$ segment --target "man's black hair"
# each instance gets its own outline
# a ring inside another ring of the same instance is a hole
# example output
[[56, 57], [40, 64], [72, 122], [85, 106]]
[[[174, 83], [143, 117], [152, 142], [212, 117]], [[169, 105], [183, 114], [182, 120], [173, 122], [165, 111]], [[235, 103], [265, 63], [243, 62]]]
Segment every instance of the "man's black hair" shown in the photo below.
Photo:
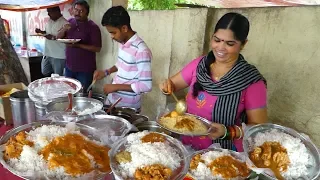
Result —
[[120, 6], [114, 6], [107, 10], [103, 16], [101, 23], [104, 26], [110, 26], [120, 28], [124, 25], [127, 25], [129, 29], [131, 29], [130, 22], [130, 17], [127, 11], [124, 7]]
[[79, 5], [83, 6], [87, 11], [87, 15], [88, 13], [89, 15], [90, 7], [87, 1], [83, 0], [77, 0], [74, 4], [74, 6]]

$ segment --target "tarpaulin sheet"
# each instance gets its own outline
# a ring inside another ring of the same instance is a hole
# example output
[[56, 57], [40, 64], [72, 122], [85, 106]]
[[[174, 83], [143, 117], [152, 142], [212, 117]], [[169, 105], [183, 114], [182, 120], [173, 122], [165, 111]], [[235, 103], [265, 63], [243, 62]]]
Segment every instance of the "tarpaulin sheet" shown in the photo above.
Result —
[[210, 7], [221, 8], [237, 8], [256, 7], [267, 7], [286, 6], [293, 6], [312, 5], [320, 5], [320, 0], [193, 0], [194, 3], [198, 5], [202, 5]]
[[0, 0], [0, 9], [4, 10], [19, 11], [28, 11], [42, 9], [59, 5], [66, 3], [70, 3], [74, 1], [72, 0]]

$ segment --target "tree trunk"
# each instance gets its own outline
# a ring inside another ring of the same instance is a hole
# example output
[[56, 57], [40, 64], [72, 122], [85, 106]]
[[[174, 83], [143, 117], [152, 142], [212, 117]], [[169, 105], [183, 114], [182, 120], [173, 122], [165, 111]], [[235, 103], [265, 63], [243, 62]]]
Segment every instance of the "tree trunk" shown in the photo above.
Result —
[[8, 37], [6, 36], [2, 18], [0, 17], [0, 85], [23, 82], [26, 85], [28, 85], [28, 81], [21, 64], [19, 58], [12, 45]]

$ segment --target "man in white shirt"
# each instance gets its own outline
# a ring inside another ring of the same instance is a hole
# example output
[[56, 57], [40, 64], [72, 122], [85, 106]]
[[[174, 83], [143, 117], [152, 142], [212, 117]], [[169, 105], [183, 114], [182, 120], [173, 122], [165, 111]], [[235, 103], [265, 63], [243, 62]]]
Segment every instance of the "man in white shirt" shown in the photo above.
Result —
[[41, 65], [41, 70], [43, 75], [48, 76], [53, 73], [61, 75], [62, 77], [65, 66], [65, 62], [66, 56], [65, 52], [66, 48], [66, 45], [55, 40], [59, 30], [62, 29], [65, 24], [68, 24], [68, 22], [62, 15], [59, 6], [55, 6], [57, 7], [47, 8], [48, 15], [50, 18], [48, 22], [45, 27], [45, 31], [43, 31], [37, 28], [35, 31], [38, 33], [44, 34], [45, 39], [46, 38], [45, 42], [45, 46], [44, 55]]

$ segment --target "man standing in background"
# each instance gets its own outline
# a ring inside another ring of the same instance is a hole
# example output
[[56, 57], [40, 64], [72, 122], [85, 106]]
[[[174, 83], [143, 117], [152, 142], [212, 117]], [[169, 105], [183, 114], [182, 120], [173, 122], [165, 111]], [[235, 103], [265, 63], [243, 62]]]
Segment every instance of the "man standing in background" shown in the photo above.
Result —
[[42, 60], [41, 67], [42, 74], [45, 76], [50, 76], [52, 73], [61, 75], [62, 77], [65, 66], [65, 58], [66, 60], [65, 52], [66, 48], [65, 44], [56, 41], [57, 37], [56, 37], [60, 29], [62, 29], [64, 25], [68, 23], [66, 19], [62, 16], [59, 6], [55, 6], [57, 7], [47, 8], [48, 15], [50, 18], [48, 22], [45, 27], [45, 31], [43, 31], [37, 28], [35, 31], [37, 33], [43, 34], [46, 39], [45, 41], [45, 45], [44, 56]]
[[91, 83], [93, 78], [93, 74], [96, 69], [96, 53], [100, 52], [102, 44], [101, 36], [101, 32], [99, 28], [93, 21], [88, 19], [89, 12], [90, 8], [88, 3], [83, 0], [79, 0], [74, 3], [73, 8], [73, 13], [74, 17], [69, 20], [69, 24], [65, 25], [63, 29], [58, 33], [58, 38], [77, 39], [81, 39], [80, 43], [71, 44], [67, 44], [66, 55], [66, 67], [65, 76], [78, 79], [82, 84], [85, 91]]
[[99, 80], [111, 74], [117, 72], [113, 80], [112, 84], [104, 84], [104, 93], [108, 94], [108, 98], [114, 103], [118, 98], [122, 98], [118, 106], [132, 107], [140, 111], [141, 105], [141, 94], [152, 91], [152, 80], [151, 63], [152, 55], [150, 50], [147, 45], [131, 27], [130, 22], [130, 17], [127, 11], [121, 6], [116, 6], [107, 10], [103, 17], [101, 22], [110, 34], [113, 40], [119, 42], [118, 57], [116, 64], [110, 68], [105, 70], [97, 70], [94, 75], [94, 79]]

